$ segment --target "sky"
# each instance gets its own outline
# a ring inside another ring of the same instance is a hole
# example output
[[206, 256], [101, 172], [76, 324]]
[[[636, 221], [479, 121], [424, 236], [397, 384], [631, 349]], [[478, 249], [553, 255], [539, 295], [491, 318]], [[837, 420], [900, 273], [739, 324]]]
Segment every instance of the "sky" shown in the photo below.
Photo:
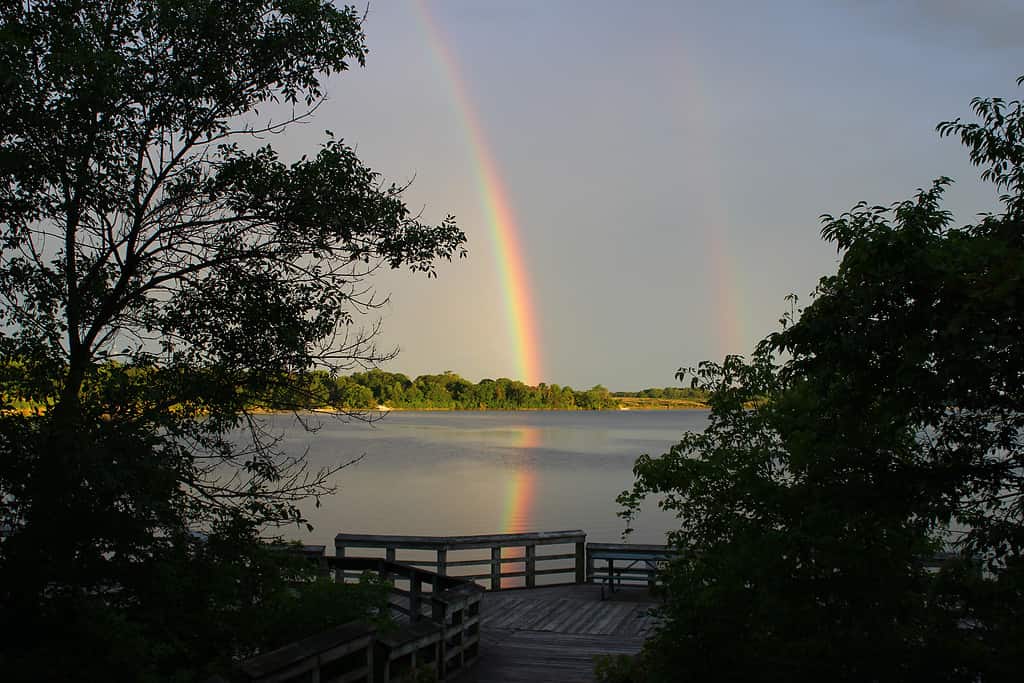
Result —
[[292, 153], [314, 152], [328, 129], [355, 147], [364, 162], [391, 182], [411, 183], [404, 196], [410, 208], [432, 224], [453, 213], [468, 237], [468, 258], [438, 265], [436, 280], [405, 271], [383, 273], [373, 283], [391, 301], [379, 311], [381, 348], [400, 347], [400, 355], [383, 367], [412, 376], [451, 370], [471, 380], [500, 377], [586, 388], [599, 383], [615, 391], [675, 385], [675, 370], [733, 353], [748, 354], [756, 342], [776, 329], [790, 292], [807, 302], [818, 278], [836, 271], [838, 253], [819, 238], [821, 214], [840, 214], [861, 200], [884, 205], [908, 198], [942, 174], [955, 180], [945, 203], [961, 225], [996, 207], [994, 188], [980, 183], [961, 143], [935, 133], [939, 121], [970, 116], [971, 97], [1021, 97], [1014, 80], [1024, 72], [1024, 3], [1005, 1], [902, 0], [734, 2], [616, 2], [556, 0], [374, 0], [363, 23], [370, 52], [365, 66], [327, 79], [328, 100], [309, 124], [293, 128], [274, 144]]

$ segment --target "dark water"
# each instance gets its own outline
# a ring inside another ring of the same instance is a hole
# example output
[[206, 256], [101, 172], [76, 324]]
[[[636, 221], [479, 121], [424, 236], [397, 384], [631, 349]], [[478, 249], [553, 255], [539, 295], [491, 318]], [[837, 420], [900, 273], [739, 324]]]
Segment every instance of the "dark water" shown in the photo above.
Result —
[[[682, 431], [704, 429], [707, 411], [527, 412], [393, 412], [371, 425], [354, 422], [342, 423], [330, 417], [318, 418], [322, 429], [311, 435], [283, 417], [273, 418], [277, 427], [284, 430], [287, 450], [299, 455], [307, 447], [310, 463], [317, 466], [346, 461], [365, 453], [365, 458], [338, 474], [339, 493], [323, 500], [318, 510], [307, 504], [302, 511], [316, 528], [311, 534], [292, 529], [286, 534], [303, 541], [332, 545], [335, 532], [440, 535], [583, 529], [591, 541], [618, 541], [624, 524], [616, 515], [615, 495], [631, 485], [633, 460], [642, 453], [661, 454], [679, 440]], [[660, 543], [673, 519], [651, 503], [638, 520], [632, 542]]]

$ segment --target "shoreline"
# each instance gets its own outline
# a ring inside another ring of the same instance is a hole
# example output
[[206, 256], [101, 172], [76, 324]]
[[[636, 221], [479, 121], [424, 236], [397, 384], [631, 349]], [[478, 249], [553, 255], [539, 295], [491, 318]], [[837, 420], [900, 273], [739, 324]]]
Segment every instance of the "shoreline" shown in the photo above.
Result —
[[[439, 412], [494, 413], [527, 412], [603, 413], [620, 412], [658, 412], [711, 410], [708, 406], [694, 405], [677, 406], [637, 407], [633, 406], [597, 409], [523, 408], [511, 408], [507, 409], [493, 408], [474, 409], [470, 408], [412, 408], [381, 406], [370, 408], [357, 408], [353, 409], [339, 408], [275, 409], [258, 407], [244, 409], [246, 413], [253, 415], [280, 415], [292, 413], [318, 413], [328, 415], [349, 413], [354, 414], [366, 413]], [[8, 415], [19, 414], [26, 417], [30, 417], [46, 412], [45, 409], [21, 408], [2, 410], [0, 413]]]
[[[379, 405], [375, 408], [354, 408], [350, 409], [318, 408], [297, 409], [259, 408], [249, 408], [244, 411], [251, 415], [287, 415], [291, 413], [320, 413], [326, 415], [380, 413], [384, 414], [391, 413], [662, 413], [692, 411], [707, 411], [712, 410], [706, 405], [671, 405], [667, 407], [660, 406], [649, 408], [626, 407], [579, 410], [572, 408], [392, 408], [387, 405]], [[31, 417], [47, 412], [43, 410], [39, 411], [29, 408], [0, 411], [4, 415], [21, 415], [25, 417]]]
[[[593, 409], [569, 408], [481, 408], [395, 407], [379, 404], [375, 407], [361, 408], [325, 407], [293, 409], [281, 408], [270, 408], [258, 406], [244, 408], [242, 412], [254, 415], [265, 415], [295, 413], [315, 413], [332, 414], [353, 413], [426, 412], [469, 412], [476, 413], [493, 412], [497, 413], [518, 412], [640, 412], [710, 410], [709, 406], [690, 401], [681, 401], [677, 404], [667, 403], [659, 399], [654, 399], [649, 403], [627, 399], [628, 404], [605, 408]], [[22, 406], [3, 409], [0, 413], [7, 414], [18, 414], [28, 417], [47, 412], [48, 405], [30, 406]]]
[[591, 413], [632, 412], [666, 412], [673, 411], [710, 410], [710, 406], [700, 405], [687, 405], [685, 406], [672, 406], [638, 407], [634, 406], [597, 409], [555, 408], [512, 408], [508, 409], [492, 408], [412, 408], [381, 406], [370, 408], [346, 409], [317, 408], [296, 411], [290, 410], [258, 409], [249, 411], [255, 413], [278, 413], [301, 412], [332, 414], [349, 411], [355, 413], [378, 412], [382, 413], [397, 412], [462, 412], [475, 413], [544, 412]]

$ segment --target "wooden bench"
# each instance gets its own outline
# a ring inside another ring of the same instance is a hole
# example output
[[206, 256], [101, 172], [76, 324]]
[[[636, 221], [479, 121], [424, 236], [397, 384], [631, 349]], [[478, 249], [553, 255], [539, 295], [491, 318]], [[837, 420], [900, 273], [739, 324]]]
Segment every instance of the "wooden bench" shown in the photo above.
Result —
[[611, 592], [624, 585], [645, 585], [652, 588], [656, 581], [657, 575], [663, 564], [675, 555], [667, 546], [658, 545], [587, 543], [587, 568], [588, 582], [601, 584], [601, 598], [605, 599], [605, 587]]

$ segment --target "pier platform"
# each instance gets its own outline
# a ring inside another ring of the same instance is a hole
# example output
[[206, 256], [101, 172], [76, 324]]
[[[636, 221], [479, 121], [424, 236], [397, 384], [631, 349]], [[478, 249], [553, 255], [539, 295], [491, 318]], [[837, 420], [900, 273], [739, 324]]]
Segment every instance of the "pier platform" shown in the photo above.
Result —
[[640, 650], [646, 635], [656, 624], [648, 611], [656, 604], [645, 587], [622, 589], [602, 600], [601, 586], [591, 584], [507, 590], [484, 594], [481, 604], [481, 639], [479, 660], [455, 680], [460, 683], [593, 682], [594, 656], [611, 654], [634, 654]]
[[387, 581], [392, 624], [387, 629], [356, 621], [297, 641], [239, 663], [239, 679], [251, 683], [298, 683], [327, 680], [343, 683], [401, 683], [429, 669], [442, 681], [468, 683], [572, 683], [594, 681], [595, 656], [638, 653], [657, 622], [650, 612], [657, 604], [650, 591], [657, 585], [659, 566], [671, 557], [665, 547], [586, 542], [586, 534], [579, 530], [462, 536], [406, 536], [339, 533], [335, 538], [335, 555], [327, 555], [325, 546], [308, 546], [292, 549], [317, 567], [320, 574], [337, 582], [359, 581], [368, 573]]

